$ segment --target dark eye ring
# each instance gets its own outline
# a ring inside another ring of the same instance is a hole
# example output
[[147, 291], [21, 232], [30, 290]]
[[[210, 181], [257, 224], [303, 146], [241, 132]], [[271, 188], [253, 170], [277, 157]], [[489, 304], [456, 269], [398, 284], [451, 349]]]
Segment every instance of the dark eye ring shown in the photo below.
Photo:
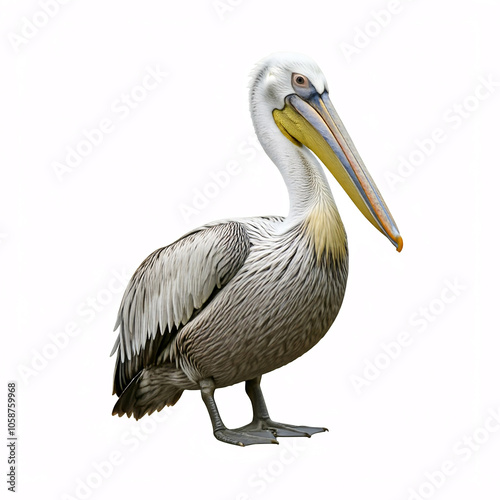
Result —
[[295, 78], [295, 82], [299, 85], [304, 85], [305, 83], [305, 78], [301, 75], [297, 75]]

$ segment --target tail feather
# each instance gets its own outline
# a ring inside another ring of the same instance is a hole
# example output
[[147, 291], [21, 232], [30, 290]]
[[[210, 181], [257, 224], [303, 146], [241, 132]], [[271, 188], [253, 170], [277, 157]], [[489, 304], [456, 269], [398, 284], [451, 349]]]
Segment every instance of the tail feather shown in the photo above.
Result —
[[176, 386], [168, 375], [176, 374], [177, 368], [167, 365], [149, 367], [142, 370], [132, 379], [120, 396], [113, 409], [112, 414], [120, 416], [126, 415], [129, 417], [134, 416], [137, 420], [141, 418], [146, 414], [151, 414], [155, 411], [159, 411], [166, 406], [174, 406], [183, 393], [184, 389]]

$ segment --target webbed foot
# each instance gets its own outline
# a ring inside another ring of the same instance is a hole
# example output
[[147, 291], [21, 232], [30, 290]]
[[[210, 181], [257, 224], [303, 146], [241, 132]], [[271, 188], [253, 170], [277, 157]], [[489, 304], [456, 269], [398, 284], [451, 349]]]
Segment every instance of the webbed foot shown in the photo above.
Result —
[[266, 436], [271, 432], [276, 437], [310, 437], [316, 433], [328, 431], [328, 429], [323, 427], [295, 426], [295, 425], [287, 424], [276, 422], [269, 418], [261, 418], [254, 420], [249, 424], [234, 430], [244, 433], [249, 433], [253, 435]]
[[310, 437], [314, 434], [322, 432], [328, 431], [328, 429], [324, 427], [319, 427], [299, 426], [287, 424], [276, 422], [270, 419], [265, 419], [262, 423], [263, 429], [267, 429], [273, 433], [277, 437]]
[[268, 430], [259, 430], [243, 432], [241, 429], [221, 429], [214, 431], [214, 436], [219, 440], [226, 443], [241, 446], [248, 446], [254, 444], [278, 444], [274, 434]]

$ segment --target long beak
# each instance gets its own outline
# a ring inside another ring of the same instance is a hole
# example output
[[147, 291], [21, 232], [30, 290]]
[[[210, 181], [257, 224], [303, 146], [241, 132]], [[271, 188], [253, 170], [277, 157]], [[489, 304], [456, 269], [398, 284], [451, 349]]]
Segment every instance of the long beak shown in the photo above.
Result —
[[399, 252], [403, 249], [403, 241], [395, 222], [376, 185], [368, 172], [353, 143], [325, 91], [320, 95], [316, 92], [309, 98], [305, 100], [295, 94], [286, 96], [284, 109], [273, 111], [273, 116], [280, 130], [294, 143], [299, 146], [304, 145], [316, 154], [337, 180], [358, 208], [373, 225], [383, 234], [389, 238]]

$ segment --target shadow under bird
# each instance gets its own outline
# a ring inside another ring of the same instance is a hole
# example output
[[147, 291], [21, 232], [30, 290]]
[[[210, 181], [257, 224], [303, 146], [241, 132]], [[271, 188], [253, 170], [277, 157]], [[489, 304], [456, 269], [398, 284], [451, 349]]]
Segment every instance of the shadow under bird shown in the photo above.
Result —
[[[279, 169], [288, 188], [290, 207], [288, 217], [269, 216], [224, 220], [208, 224], [191, 231], [175, 242], [152, 253], [137, 269], [124, 293], [116, 324], [119, 334], [112, 352], [117, 354], [114, 378], [114, 391], [119, 397], [112, 414], [133, 416], [137, 419], [178, 401], [184, 390], [200, 390], [211, 420], [215, 437], [224, 442], [242, 446], [261, 443], [277, 443], [276, 437], [309, 436], [327, 429], [278, 423], [270, 418], [260, 386], [261, 376], [294, 360], [309, 350], [326, 334], [336, 317], [343, 300], [348, 272], [348, 254], [346, 233], [319, 159], [333, 175], [365, 217], [401, 251], [403, 243], [395, 222], [330, 101], [326, 79], [315, 62], [303, 54], [276, 53], [260, 61], [252, 73], [250, 85], [250, 111], [257, 136], [266, 153]], [[229, 430], [223, 423], [214, 398], [214, 390], [244, 381], [253, 409], [253, 419], [247, 426]]]

